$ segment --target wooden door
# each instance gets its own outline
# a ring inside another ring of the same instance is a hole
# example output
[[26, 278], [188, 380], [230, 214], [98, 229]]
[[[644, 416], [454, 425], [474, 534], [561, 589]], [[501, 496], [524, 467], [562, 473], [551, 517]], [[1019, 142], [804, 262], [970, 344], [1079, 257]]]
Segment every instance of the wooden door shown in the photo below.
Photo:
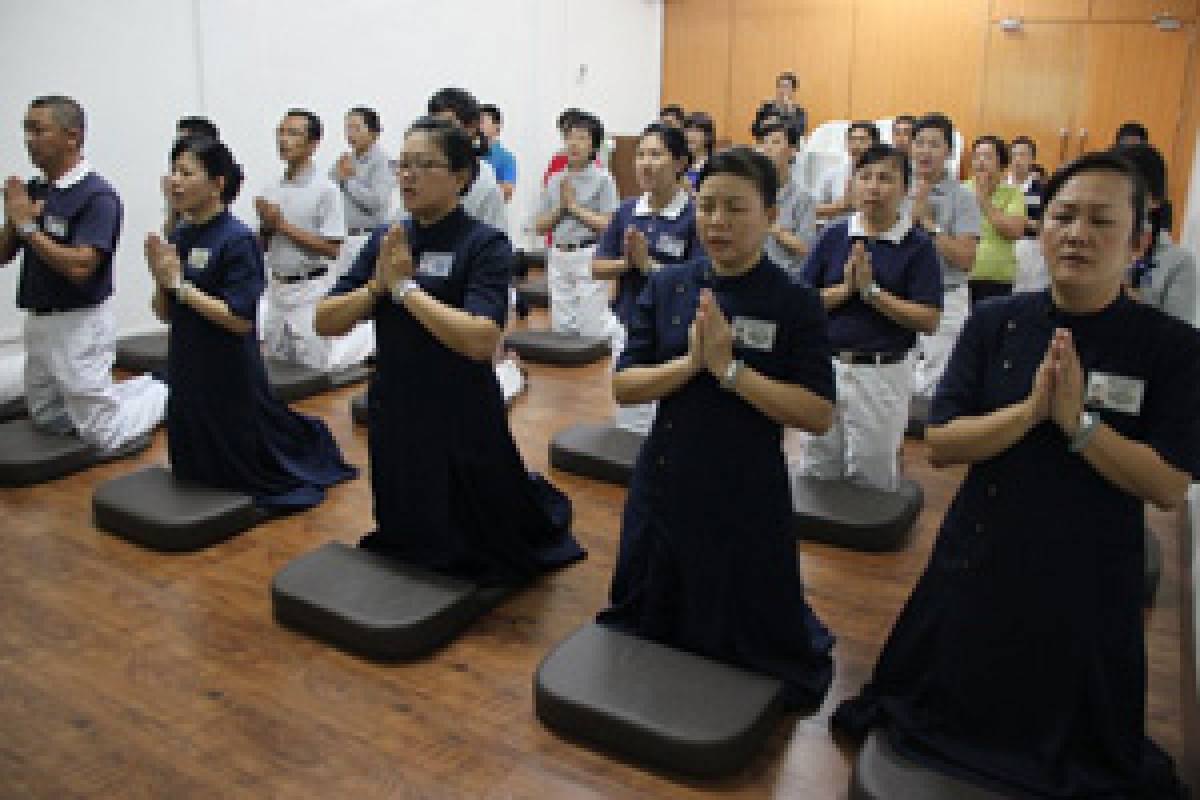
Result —
[[1038, 145], [1037, 161], [1052, 170], [1070, 156], [1076, 129], [1076, 112], [1081, 91], [1079, 77], [1082, 64], [1081, 50], [1086, 30], [1085, 25], [1078, 23], [1028, 23], [1019, 32], [1005, 32], [995, 23], [990, 28], [987, 47], [981, 133], [998, 135], [1010, 140], [1017, 135], [1031, 136]]
[[728, 129], [730, 118], [730, 46], [733, 0], [686, 0], [686, 2], [669, 2], [664, 4], [664, 27], [662, 89], [662, 104], [677, 103], [689, 111], [702, 109], [712, 115], [719, 135]]
[[1196, 19], [1197, 7], [1197, 0], [1091, 0], [1091, 16], [1093, 20], [1110, 21], [1152, 22], [1157, 15], [1165, 15], [1176, 19], [1189, 21]]
[[882, 0], [857, 0], [851, 76], [851, 119], [887, 119], [901, 113], [919, 114], [939, 110], [949, 115], [966, 138], [978, 133], [980, 103], [984, 74], [984, 53], [988, 21], [988, 0], [928, 0], [919, 4]]
[[991, 0], [991, 19], [996, 20], [1015, 18], [1030, 21], [1051, 21], [1084, 20], [1088, 18], [1089, 10], [1089, 0]]
[[735, 0], [732, 28], [730, 92], [731, 127], [717, 132], [737, 142], [750, 142], [749, 129], [758, 106], [773, 97], [776, 78], [782, 72], [794, 72], [798, 78], [797, 101], [807, 109], [809, 130], [830, 119], [845, 119], [849, 113], [849, 67], [854, 4], [845, 0]]

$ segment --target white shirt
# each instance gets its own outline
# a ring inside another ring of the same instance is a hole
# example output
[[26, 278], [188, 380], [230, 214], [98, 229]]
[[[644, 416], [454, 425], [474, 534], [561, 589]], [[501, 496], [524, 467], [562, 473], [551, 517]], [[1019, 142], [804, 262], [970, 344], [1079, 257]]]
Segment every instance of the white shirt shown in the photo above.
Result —
[[[346, 235], [344, 209], [340, 191], [335, 183], [327, 177], [317, 174], [311, 163], [291, 180], [285, 176], [264, 188], [262, 195], [268, 201], [279, 206], [284, 219], [291, 224], [329, 240], [342, 240]], [[302, 248], [285, 235], [275, 232], [269, 238], [266, 260], [269, 273], [292, 277], [305, 274], [321, 267], [328, 267], [332, 261]]]

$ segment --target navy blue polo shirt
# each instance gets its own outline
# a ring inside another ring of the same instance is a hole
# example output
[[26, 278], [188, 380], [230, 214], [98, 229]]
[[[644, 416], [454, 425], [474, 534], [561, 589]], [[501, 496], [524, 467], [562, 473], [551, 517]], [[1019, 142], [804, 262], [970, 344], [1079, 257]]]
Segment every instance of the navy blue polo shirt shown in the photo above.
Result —
[[26, 184], [32, 200], [46, 202], [37, 220], [40, 229], [57, 243], [74, 247], [88, 246], [100, 251], [100, 261], [91, 276], [83, 284], [75, 284], [46, 264], [34, 250], [21, 241], [18, 246], [24, 251], [18, 288], [17, 305], [24, 310], [45, 309], [72, 310], [98, 305], [111, 295], [113, 290], [112, 261], [119, 239], [123, 213], [121, 201], [114, 188], [82, 162], [78, 168], [52, 184], [38, 178]]
[[[624, 258], [624, 232], [631, 224], [646, 236], [651, 259], [663, 265], [685, 263], [704, 254], [696, 233], [694, 202], [688, 193], [680, 189], [668, 204], [656, 212], [650, 209], [648, 195], [623, 201], [599, 241], [593, 257], [597, 259], [614, 260]], [[617, 281], [617, 290], [612, 306], [615, 315], [627, 326], [633, 314], [638, 297], [646, 286], [646, 276], [639, 271], [632, 269], [621, 274]]]
[[[895, 226], [879, 237], [866, 241], [876, 283], [885, 291], [905, 300], [940, 309], [943, 296], [942, 274], [934, 244], [929, 235], [902, 216]], [[863, 352], [903, 352], [915, 346], [916, 332], [900, 325], [853, 294], [844, 304], [828, 311], [830, 337], [834, 351], [853, 350]], [[826, 227], [806, 260], [803, 270], [803, 279], [816, 289], [828, 288], [842, 283], [853, 239], [864, 235], [860, 215]]]

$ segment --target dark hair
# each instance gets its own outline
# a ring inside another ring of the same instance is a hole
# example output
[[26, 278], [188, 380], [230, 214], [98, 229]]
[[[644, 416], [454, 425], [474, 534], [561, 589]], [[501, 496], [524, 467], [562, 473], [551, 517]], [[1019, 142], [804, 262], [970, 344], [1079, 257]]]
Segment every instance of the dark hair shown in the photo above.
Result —
[[1147, 193], [1145, 181], [1137, 167], [1121, 156], [1110, 151], [1088, 153], [1060, 167], [1047, 181], [1042, 191], [1042, 207], [1047, 210], [1051, 202], [1069, 180], [1077, 175], [1098, 172], [1116, 173], [1127, 178], [1131, 185], [1131, 201], [1133, 212], [1133, 224], [1130, 238], [1134, 240], [1141, 234], [1146, 217]]
[[779, 120], [775, 120], [761, 123], [755, 126], [754, 134], [756, 141], [761, 142], [766, 139], [769, 135], [781, 131], [785, 133], [789, 146], [796, 147], [799, 143], [800, 135], [798, 130], [795, 126], [786, 124]]
[[1010, 161], [1010, 154], [1008, 146], [1000, 137], [991, 134], [979, 136], [975, 139], [971, 146], [972, 154], [981, 144], [991, 144], [995, 151], [1000, 168], [1008, 168]]
[[661, 108], [659, 116], [661, 117], [668, 116], [673, 116], [677, 117], [682, 121], [686, 119], [686, 113], [683, 107], [677, 104], [669, 104]]
[[907, 188], [911, 182], [911, 166], [908, 158], [903, 151], [890, 144], [877, 143], [870, 146], [857, 161], [854, 166], [855, 172], [864, 167], [889, 160], [896, 163], [902, 175], [903, 186]]
[[720, 175], [731, 175], [749, 180], [756, 186], [767, 208], [775, 207], [778, 188], [778, 178], [774, 165], [766, 156], [747, 146], [736, 146], [720, 151], [707, 160], [697, 179], [698, 190], [709, 177]]
[[580, 130], [587, 131], [592, 138], [592, 150], [588, 157], [589, 162], [595, 158], [600, 149], [600, 145], [604, 144], [604, 123], [600, 121], [600, 118], [588, 111], [581, 111], [567, 121], [567, 125], [562, 132], [566, 134], [574, 130]]
[[1156, 207], [1147, 209], [1147, 217], [1151, 227], [1152, 241], [1156, 242], [1162, 231], [1170, 230], [1172, 222], [1172, 208], [1168, 196], [1168, 170], [1166, 162], [1158, 149], [1148, 144], [1118, 146], [1111, 151], [1130, 162], [1139, 172], [1144, 180], [1149, 197], [1157, 203]]
[[710, 115], [702, 111], [697, 111], [688, 116], [685, 120], [683, 127], [684, 132], [690, 128], [702, 131], [705, 136], [705, 147], [707, 158], [712, 156], [715, 146], [715, 127], [714, 122]]
[[1035, 172], [1045, 176], [1047, 175], [1047, 171], [1046, 167], [1042, 164], [1036, 162], [1031, 165], [1030, 170], [1031, 174]]
[[577, 118], [585, 113], [581, 109], [572, 107], [567, 109], [560, 113], [556, 121], [556, 129], [561, 132], [565, 132], [568, 126]]
[[224, 178], [224, 182], [221, 192], [222, 203], [228, 205], [232, 203], [239, 193], [244, 176], [241, 166], [235, 162], [231, 152], [225, 144], [215, 138], [204, 135], [189, 134], [177, 141], [170, 150], [170, 160], [172, 164], [182, 153], [189, 153], [197, 159], [210, 179]]
[[1116, 132], [1114, 144], [1120, 144], [1120, 140], [1127, 136], [1135, 136], [1139, 138], [1144, 142], [1149, 142], [1149, 134], [1147, 129], [1142, 123], [1135, 121], [1128, 121], [1119, 126]]
[[503, 117], [498, 107], [494, 104], [484, 104], [479, 107], [480, 114], [489, 116], [495, 123], [499, 124], [503, 122]]
[[923, 129], [932, 128], [941, 131], [948, 148], [954, 149], [954, 129], [953, 124], [949, 117], [939, 112], [931, 112], [917, 119], [913, 128], [914, 139]]
[[307, 136], [310, 141], [320, 141], [323, 134], [323, 127], [320, 118], [313, 112], [307, 109], [295, 108], [291, 108], [286, 112], [285, 117], [299, 117], [306, 120], [306, 130]]
[[65, 130], [77, 131], [81, 147], [86, 134], [86, 115], [81, 105], [75, 99], [62, 95], [48, 95], [37, 97], [31, 101], [30, 108], [49, 108], [54, 121]]
[[381, 123], [378, 112], [371, 108], [363, 106], [357, 106], [350, 109], [346, 115], [356, 115], [360, 116], [369, 131], [377, 134], [382, 131]]
[[446, 158], [451, 171], [456, 172], [468, 169], [468, 179], [459, 194], [465, 194], [474, 182], [479, 172], [476, 144], [469, 133], [461, 127], [446, 120], [430, 116], [418, 118], [409, 128], [405, 136], [417, 132], [430, 134], [439, 149]]
[[756, 111], [755, 118], [750, 129], [753, 138], [758, 139], [760, 131], [763, 126], [776, 122], [782, 122], [784, 118], [777, 112], [772, 110], [768, 105], [764, 105]]
[[178, 131], [182, 131], [184, 135], [200, 135], [219, 140], [220, 137], [218, 128], [212, 121], [205, 117], [201, 116], [186, 116], [178, 120], [176, 127]]
[[873, 121], [859, 120], [850, 123], [847, 129], [847, 140], [853, 131], [858, 130], [862, 130], [867, 132], [871, 139], [873, 144], [879, 144], [881, 141], [881, 135], [877, 125]]
[[907, 114], [899, 114], [893, 120], [893, 129], [896, 124], [902, 123], [906, 123], [914, 127], [917, 121], [915, 116]]
[[650, 136], [658, 136], [662, 141], [672, 160], [686, 159], [684, 170], [677, 173], [677, 178], [692, 165], [692, 157], [683, 132], [679, 129], [672, 127], [661, 122], [654, 122], [644, 128], [638, 139], [638, 143]]
[[463, 127], [474, 126], [479, 122], [480, 108], [475, 96], [463, 89], [454, 87], [448, 87], [439, 90], [432, 95], [428, 101], [427, 112], [431, 115], [446, 112], [451, 112]]
[[780, 81], [787, 81], [793, 90], [797, 88], [798, 81], [796, 76], [793, 72], [787, 71], [779, 74], [776, 79], [777, 86]]
[[1010, 152], [1018, 145], [1027, 145], [1030, 149], [1032, 157], [1036, 158], [1037, 154], [1037, 146], [1035, 141], [1030, 136], [1022, 135], [1014, 138], [1009, 146]]

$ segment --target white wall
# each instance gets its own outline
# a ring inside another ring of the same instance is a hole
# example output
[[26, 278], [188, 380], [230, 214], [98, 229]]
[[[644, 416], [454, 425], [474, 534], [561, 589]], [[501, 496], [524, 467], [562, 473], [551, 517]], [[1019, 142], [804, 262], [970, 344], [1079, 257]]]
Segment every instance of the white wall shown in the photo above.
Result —
[[[525, 243], [521, 230], [536, 200], [544, 165], [558, 144], [553, 122], [562, 109], [573, 104], [598, 112], [612, 133], [634, 133], [656, 116], [660, 89], [663, 0], [607, 0], [601, 4], [577, 0], [345, 0], [335, 3], [306, 0], [43, 0], [27, 4], [3, 3], [0, 9], [0, 42], [0, 175], [30, 175], [18, 124], [31, 97], [63, 92], [79, 99], [89, 114], [88, 158], [121, 192], [127, 214], [117, 262], [117, 314], [122, 332], [155, 326], [147, 306], [151, 287], [141, 254], [142, 238], [162, 221], [158, 184], [177, 117], [195, 112], [212, 117], [247, 173], [247, 182], [234, 212], [250, 221], [250, 197], [281, 170], [272, 134], [283, 111], [296, 104], [319, 113], [327, 132], [316, 161], [325, 169], [343, 149], [342, 114], [359, 103], [377, 108], [383, 118], [385, 150], [396, 152], [405, 126], [422, 113], [430, 93], [443, 86], [459, 85], [501, 108], [507, 120], [503, 139], [517, 157], [520, 177], [509, 218], [516, 243]], [[16, 268], [0, 271], [0, 342], [19, 332], [20, 316], [14, 307]]]

